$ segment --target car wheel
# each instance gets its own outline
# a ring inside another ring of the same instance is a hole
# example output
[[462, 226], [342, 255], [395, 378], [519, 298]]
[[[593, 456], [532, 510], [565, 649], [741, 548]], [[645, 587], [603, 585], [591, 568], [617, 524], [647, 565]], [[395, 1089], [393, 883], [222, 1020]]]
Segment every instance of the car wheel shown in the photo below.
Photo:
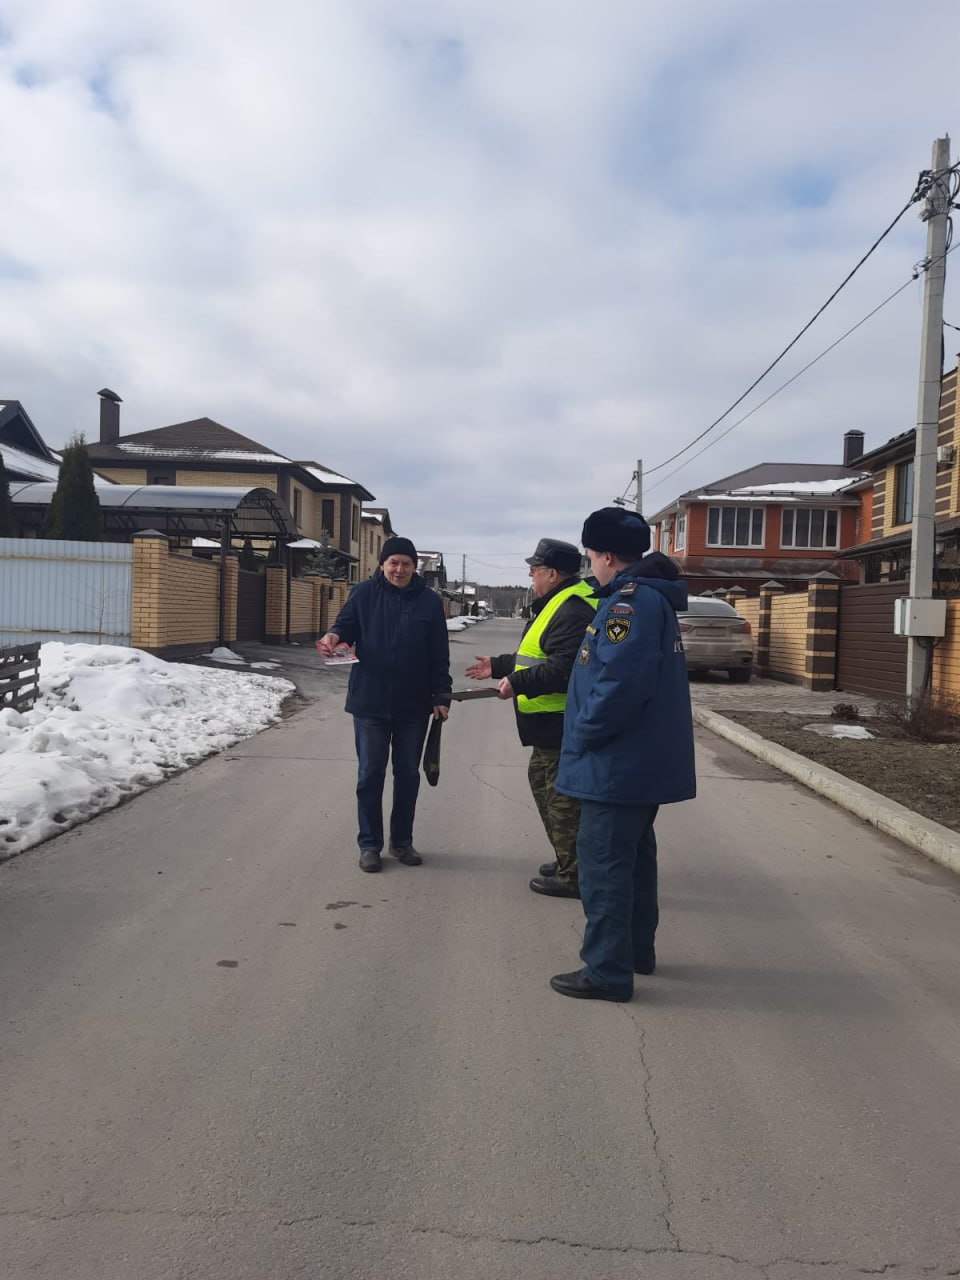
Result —
[[752, 673], [752, 668], [748, 666], [728, 670], [728, 676], [730, 681], [736, 683], [747, 683], [751, 679]]

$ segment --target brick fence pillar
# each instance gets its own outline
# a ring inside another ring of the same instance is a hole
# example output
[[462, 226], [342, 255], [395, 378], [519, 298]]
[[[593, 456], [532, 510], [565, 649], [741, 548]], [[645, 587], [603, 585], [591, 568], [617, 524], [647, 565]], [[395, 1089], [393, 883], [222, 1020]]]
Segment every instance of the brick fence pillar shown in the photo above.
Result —
[[764, 674], [769, 670], [772, 605], [773, 596], [784, 592], [784, 585], [774, 581], [769, 581], [761, 586], [759, 596], [759, 611], [756, 658], [757, 673]]
[[737, 609], [740, 601], [747, 596], [746, 590], [738, 585], [734, 585], [724, 593], [724, 600], [732, 607]]
[[322, 626], [322, 587], [320, 577], [313, 576], [308, 579], [311, 587], [311, 622], [313, 630], [313, 639], [317, 638], [324, 633]]
[[811, 578], [808, 585], [808, 606], [806, 630], [805, 682], [811, 690], [820, 691], [831, 690], [835, 688], [840, 580], [837, 576], [824, 570]]
[[287, 622], [287, 572], [284, 566], [273, 565], [266, 568], [265, 640], [266, 644], [279, 644], [286, 642]]
[[224, 595], [223, 618], [224, 643], [228, 645], [236, 641], [237, 637], [237, 618], [239, 587], [239, 556], [237, 552], [229, 551], [226, 556], [224, 567], [223, 586]]
[[130, 638], [131, 646], [149, 651], [161, 648], [163, 644], [163, 605], [162, 596], [163, 580], [169, 554], [169, 539], [154, 529], [135, 534], [132, 540], [132, 576]]

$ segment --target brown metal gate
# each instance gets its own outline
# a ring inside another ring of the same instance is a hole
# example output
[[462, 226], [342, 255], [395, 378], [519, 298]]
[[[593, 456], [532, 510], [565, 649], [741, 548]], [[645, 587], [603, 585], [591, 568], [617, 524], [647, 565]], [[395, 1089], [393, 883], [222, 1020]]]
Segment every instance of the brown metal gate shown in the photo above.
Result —
[[840, 596], [838, 651], [836, 681], [838, 689], [879, 697], [901, 697], [905, 694], [908, 640], [893, 633], [894, 601], [908, 594], [908, 582], [901, 582], [862, 585], [842, 585]]
[[237, 629], [237, 641], [263, 642], [265, 637], [265, 620], [266, 578], [264, 574], [240, 570], [238, 576]]

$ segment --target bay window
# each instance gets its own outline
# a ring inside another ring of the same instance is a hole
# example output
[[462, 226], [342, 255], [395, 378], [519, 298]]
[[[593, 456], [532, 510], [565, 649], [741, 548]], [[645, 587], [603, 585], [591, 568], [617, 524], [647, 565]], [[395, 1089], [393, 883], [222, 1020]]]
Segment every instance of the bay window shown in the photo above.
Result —
[[764, 507], [753, 508], [734, 506], [730, 506], [712, 506], [708, 508], [707, 529], [707, 545], [711, 547], [727, 547], [762, 548], [764, 544]]

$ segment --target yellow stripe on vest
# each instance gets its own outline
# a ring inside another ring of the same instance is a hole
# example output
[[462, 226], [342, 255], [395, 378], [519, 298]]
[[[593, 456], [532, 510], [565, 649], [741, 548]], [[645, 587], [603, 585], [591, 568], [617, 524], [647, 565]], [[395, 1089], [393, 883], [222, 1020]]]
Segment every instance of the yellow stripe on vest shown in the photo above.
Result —
[[[548, 658], [539, 643], [548, 624], [562, 604], [573, 596], [583, 597], [595, 612], [599, 604], [593, 597], [593, 589], [584, 582], [579, 580], [569, 587], [559, 592], [548, 601], [522, 639], [516, 655], [514, 670], [523, 670], [543, 663]], [[516, 699], [518, 710], [525, 714], [553, 712], [564, 712], [566, 700], [566, 693], [553, 693], [530, 698], [520, 694]]]

